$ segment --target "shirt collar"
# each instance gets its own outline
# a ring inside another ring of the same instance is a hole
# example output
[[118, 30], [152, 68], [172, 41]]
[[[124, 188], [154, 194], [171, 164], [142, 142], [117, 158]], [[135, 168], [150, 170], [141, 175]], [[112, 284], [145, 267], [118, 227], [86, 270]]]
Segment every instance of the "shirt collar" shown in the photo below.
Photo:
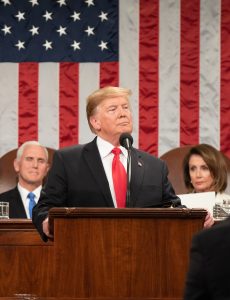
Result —
[[[28, 195], [28, 193], [31, 191], [29, 191], [23, 187], [18, 183], [18, 189], [20, 193], [22, 198], [26, 199]], [[40, 197], [40, 193], [41, 193], [42, 186], [37, 187], [35, 190], [32, 191], [35, 195], [37, 201], [35, 202], [37, 202]]]
[[[114, 145], [113, 145], [107, 141], [98, 136], [96, 142], [97, 142], [97, 146], [99, 150], [100, 155], [102, 159], [109, 155], [113, 149], [114, 147]], [[127, 158], [128, 154], [127, 149], [121, 146], [118, 147], [121, 149], [123, 155]]]

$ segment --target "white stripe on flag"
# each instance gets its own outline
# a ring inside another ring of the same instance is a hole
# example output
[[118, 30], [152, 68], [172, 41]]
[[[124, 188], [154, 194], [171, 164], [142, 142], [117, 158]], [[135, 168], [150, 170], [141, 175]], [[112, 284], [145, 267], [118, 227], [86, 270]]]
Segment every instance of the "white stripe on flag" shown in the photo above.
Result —
[[220, 5], [220, 1], [214, 0], [202, 0], [201, 3], [200, 28], [200, 142], [210, 144], [220, 149]]
[[57, 149], [59, 148], [59, 63], [39, 63], [39, 76], [38, 109], [38, 134], [39, 142], [45, 146]]
[[7, 152], [13, 149], [18, 147], [18, 64], [14, 63], [0, 63], [0, 104], [1, 102], [0, 109], [0, 156], [4, 155]]
[[159, 146], [158, 155], [160, 156], [172, 148], [178, 147], [179, 143], [180, 123], [180, 49], [180, 0], [165, 0], [160, 2], [160, 14], [159, 18], [160, 22], [159, 31], [160, 31], [159, 40]]
[[80, 144], [87, 143], [95, 137], [95, 135], [90, 131], [86, 115], [86, 100], [89, 95], [94, 91], [98, 89], [100, 84], [99, 71], [100, 73], [99, 66], [101, 66], [97, 63], [81, 63], [79, 66], [79, 142]]
[[120, 57], [119, 68], [119, 84], [120, 86], [128, 88], [132, 90], [131, 102], [133, 117], [134, 126], [132, 135], [134, 140], [134, 146], [138, 148], [139, 132], [139, 0], [127, 0], [125, 1], [120, 1], [119, 12], [119, 53]]

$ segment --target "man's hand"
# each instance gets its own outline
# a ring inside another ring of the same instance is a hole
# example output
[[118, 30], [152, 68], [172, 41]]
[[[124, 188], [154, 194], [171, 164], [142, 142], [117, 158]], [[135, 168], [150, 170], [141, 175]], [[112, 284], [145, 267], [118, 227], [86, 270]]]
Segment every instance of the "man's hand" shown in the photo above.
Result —
[[206, 215], [204, 224], [204, 228], [209, 228], [214, 224], [214, 220], [210, 212], [208, 211], [207, 210], [207, 215]]
[[53, 235], [51, 233], [50, 235], [49, 228], [49, 221], [48, 217], [43, 221], [42, 225], [44, 234], [50, 239], [53, 239]]

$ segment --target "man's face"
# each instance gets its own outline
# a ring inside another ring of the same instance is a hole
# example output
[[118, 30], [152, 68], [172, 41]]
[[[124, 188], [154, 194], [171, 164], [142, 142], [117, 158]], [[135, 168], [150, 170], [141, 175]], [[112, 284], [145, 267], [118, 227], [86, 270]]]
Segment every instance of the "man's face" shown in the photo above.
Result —
[[106, 140], [115, 145], [119, 140], [120, 135], [125, 132], [130, 133], [132, 132], [132, 117], [128, 100], [124, 97], [120, 96], [118, 97], [114, 97], [106, 99], [100, 103], [97, 108], [96, 112], [90, 119], [92, 125], [97, 132], [98, 136], [99, 136]]
[[41, 185], [43, 180], [46, 175], [48, 171], [48, 164], [46, 155], [44, 150], [41, 146], [35, 145], [28, 145], [24, 150], [24, 151], [19, 161], [15, 158], [14, 165], [15, 170], [18, 174], [19, 182], [23, 187], [27, 187], [27, 185], [34, 185], [34, 187], [37, 187]]

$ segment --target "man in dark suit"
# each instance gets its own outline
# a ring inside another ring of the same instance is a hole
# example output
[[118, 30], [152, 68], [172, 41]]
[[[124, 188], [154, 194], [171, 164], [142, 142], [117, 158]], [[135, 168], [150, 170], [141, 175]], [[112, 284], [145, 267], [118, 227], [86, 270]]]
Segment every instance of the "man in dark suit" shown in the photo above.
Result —
[[202, 230], [193, 237], [190, 256], [190, 264], [187, 276], [185, 287], [184, 300], [230, 300], [230, 286], [229, 282], [230, 278], [230, 268], [228, 258], [230, 251], [230, 217], [209, 229]]
[[9, 218], [31, 218], [32, 206], [37, 203], [39, 198], [42, 187], [42, 183], [44, 178], [47, 174], [48, 170], [48, 152], [46, 148], [41, 145], [36, 141], [27, 141], [18, 148], [16, 157], [14, 161], [14, 168], [18, 176], [18, 183], [16, 187], [11, 190], [5, 192], [0, 195], [0, 202], [9, 202]]
[[[127, 89], [116, 87], [106, 87], [96, 91], [88, 97], [86, 110], [88, 122], [91, 130], [97, 137], [90, 143], [83, 145], [75, 146], [60, 150], [54, 154], [52, 167], [49, 174], [46, 186], [37, 205], [33, 211], [33, 221], [44, 240], [51, 237], [48, 228], [48, 212], [51, 207], [119, 207], [113, 180], [112, 163], [114, 156], [112, 152], [115, 147], [121, 149], [120, 160], [125, 169], [127, 166], [127, 150], [119, 144], [119, 139], [122, 133], [132, 133], [132, 117], [129, 99], [131, 92]], [[165, 163], [159, 159], [145, 152], [132, 148], [131, 151], [131, 180], [130, 195], [132, 207], [163, 207], [180, 201], [176, 195], [167, 177], [168, 173], [167, 167]]]

